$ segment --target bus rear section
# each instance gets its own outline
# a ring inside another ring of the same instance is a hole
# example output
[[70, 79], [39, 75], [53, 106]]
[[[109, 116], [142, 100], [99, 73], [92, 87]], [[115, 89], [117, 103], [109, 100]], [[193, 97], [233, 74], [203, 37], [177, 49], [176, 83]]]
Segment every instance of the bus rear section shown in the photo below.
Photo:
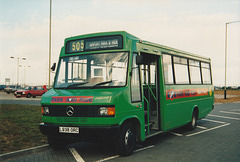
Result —
[[163, 92], [164, 96], [163, 102], [164, 108], [163, 112], [164, 122], [163, 126], [165, 131], [184, 125], [189, 122], [189, 128], [193, 130], [196, 126], [196, 120], [206, 117], [214, 108], [214, 94], [212, 80], [211, 63], [211, 59], [198, 56], [190, 55], [174, 55], [169, 52], [165, 52], [162, 56], [162, 62], [164, 83], [165, 83]]

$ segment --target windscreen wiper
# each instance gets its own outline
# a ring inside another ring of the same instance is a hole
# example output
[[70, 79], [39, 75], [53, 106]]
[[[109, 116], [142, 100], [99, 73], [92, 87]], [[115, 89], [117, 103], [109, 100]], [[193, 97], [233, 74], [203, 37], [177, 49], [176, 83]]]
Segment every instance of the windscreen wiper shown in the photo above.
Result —
[[112, 83], [114, 81], [112, 80], [108, 81], [106, 81], [98, 83], [91, 87], [91, 88], [95, 88], [95, 87], [109, 83]]
[[79, 85], [83, 85], [88, 83], [90, 82], [84, 82], [80, 83], [77, 83], [69, 85], [63, 89], [68, 89], [74, 87], [78, 87]]

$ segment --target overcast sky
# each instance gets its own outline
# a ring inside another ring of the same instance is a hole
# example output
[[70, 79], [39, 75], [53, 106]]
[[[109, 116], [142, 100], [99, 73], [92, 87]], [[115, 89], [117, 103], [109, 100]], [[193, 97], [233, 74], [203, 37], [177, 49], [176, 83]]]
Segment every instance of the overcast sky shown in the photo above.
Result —
[[[225, 22], [240, 21], [240, 0], [154, 0], [53, 0], [52, 7], [52, 63], [57, 62], [60, 50], [66, 37], [96, 32], [124, 30], [142, 39], [172, 47], [204, 56], [210, 57], [212, 61], [213, 80], [215, 85], [224, 85], [225, 33]], [[0, 0], [0, 84], [5, 84], [5, 78], [10, 78], [12, 83], [17, 83], [17, 58], [20, 58], [19, 79], [20, 84], [24, 83], [24, 68], [25, 70], [25, 80], [27, 84], [34, 85], [47, 84], [48, 80], [49, 20], [49, 16], [50, 0]], [[228, 56], [227, 79], [228, 85], [240, 85], [240, 23], [228, 24]], [[52, 74], [52, 81], [55, 74]], [[22, 60], [23, 56], [27, 60]]]

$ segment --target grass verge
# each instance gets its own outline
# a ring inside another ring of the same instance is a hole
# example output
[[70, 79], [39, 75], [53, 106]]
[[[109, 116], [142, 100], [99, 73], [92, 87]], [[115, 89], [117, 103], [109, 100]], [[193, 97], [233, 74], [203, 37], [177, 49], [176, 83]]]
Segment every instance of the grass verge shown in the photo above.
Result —
[[39, 106], [25, 105], [13, 105], [9, 104], [5, 105], [3, 103], [0, 107], [0, 144], [1, 142], [0, 149], [0, 154], [18, 150], [32, 147], [42, 145], [47, 143], [46, 138], [45, 136], [41, 134], [38, 126], [41, 121], [41, 107]]
[[[227, 90], [227, 99], [224, 99], [223, 96], [224, 98], [223, 94], [224, 96], [224, 90], [216, 90], [215, 89], [214, 94], [221, 95], [222, 95], [222, 98], [218, 98], [215, 98], [214, 101], [216, 103], [224, 103], [239, 102], [240, 100], [240, 90]], [[230, 98], [229, 96], [230, 94]]]

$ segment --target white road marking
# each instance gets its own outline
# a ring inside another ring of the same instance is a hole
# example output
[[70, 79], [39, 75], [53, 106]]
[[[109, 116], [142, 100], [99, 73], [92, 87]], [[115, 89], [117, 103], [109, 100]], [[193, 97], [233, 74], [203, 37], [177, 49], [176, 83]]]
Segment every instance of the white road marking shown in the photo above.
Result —
[[85, 162], [82, 158], [78, 153], [75, 148], [69, 148], [70, 151], [74, 157], [77, 162]]
[[0, 160], [1, 158], [2, 157], [8, 155], [12, 155], [16, 154], [30, 151], [35, 150], [41, 149], [50, 146], [47, 144], [43, 145], [30, 148], [19, 150], [15, 151], [2, 154], [0, 154]]
[[200, 126], [197, 126], [197, 128], [205, 129], [209, 129], [208, 128]]
[[234, 110], [229, 110], [232, 111], [240, 111], [240, 109], [232, 109]]
[[214, 105], [220, 105], [224, 103], [222, 103], [214, 103]]
[[233, 114], [240, 115], [240, 113], [232, 112], [225, 111], [221, 111], [219, 112], [224, 113]]
[[183, 135], [178, 133], [172, 132], [168, 132], [170, 133], [177, 136], [182, 137]]
[[[116, 155], [109, 157], [96, 161], [98, 162], [102, 162], [114, 159], [120, 157], [120, 155]], [[154, 145], [149, 146], [145, 147], [135, 150], [134, 153], [139, 152], [144, 150], [149, 149], [154, 147]]]
[[144, 150], [149, 149], [154, 147], [154, 145], [149, 146], [145, 147], [135, 150], [134, 153], [137, 152], [143, 151]]
[[225, 124], [226, 122], [219, 121], [207, 119], [203, 119], [201, 120], [209, 121], [222, 124]]
[[222, 125], [208, 129], [198, 132], [186, 135], [188, 137], [202, 133], [213, 130], [219, 128], [229, 125], [231, 124], [229, 123]]
[[209, 114], [208, 116], [219, 117], [220, 118], [224, 118], [236, 120], [240, 120], [240, 118], [236, 118], [224, 116], [214, 115]]
[[119, 157], [121, 155], [117, 155], [109, 157], [96, 161], [98, 162], [101, 162], [111, 160]]
[[229, 125], [231, 124], [229, 123], [228, 123], [220, 121], [207, 119], [201, 119], [203, 120], [217, 123], [224, 124], [216, 127], [210, 128], [209, 129], [205, 127], [201, 126], [197, 126], [198, 128], [203, 129], [204, 129], [204, 130], [194, 133], [186, 135], [181, 134], [173, 132], [168, 132], [170, 133], [177, 136], [181, 137], [184, 136], [188, 137], [202, 133], [213, 130], [219, 128]]

